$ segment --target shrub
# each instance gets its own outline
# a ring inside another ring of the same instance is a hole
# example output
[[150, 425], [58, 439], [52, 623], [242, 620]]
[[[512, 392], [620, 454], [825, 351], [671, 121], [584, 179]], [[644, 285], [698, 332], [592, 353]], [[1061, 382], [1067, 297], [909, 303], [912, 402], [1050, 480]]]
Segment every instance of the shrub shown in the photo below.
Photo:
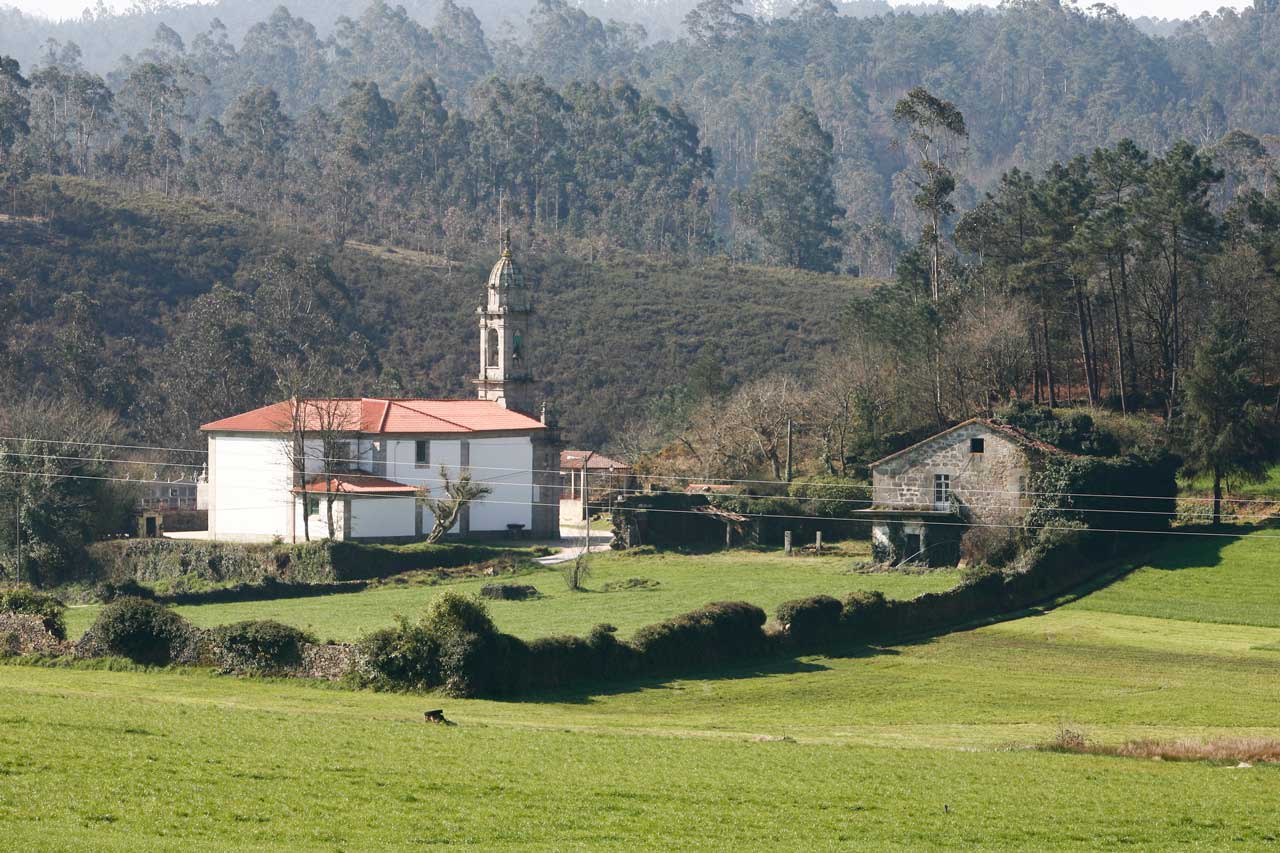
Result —
[[168, 608], [154, 602], [134, 597], [122, 597], [104, 606], [90, 630], [101, 643], [108, 653], [128, 658], [136, 663], [164, 665], [181, 658], [191, 658], [190, 652], [197, 640], [198, 632], [183, 618]]
[[831, 596], [819, 595], [808, 598], [788, 601], [781, 604], [777, 611], [777, 619], [785, 628], [789, 637], [794, 641], [802, 645], [809, 645], [830, 640], [839, 628], [842, 606], [841, 602]]
[[130, 578], [120, 581], [105, 581], [95, 586], [95, 595], [102, 603], [108, 603], [122, 597], [131, 597], [149, 599], [155, 599], [155, 594], [153, 590]]
[[843, 602], [841, 614], [842, 628], [848, 635], [864, 639], [880, 634], [888, 627], [890, 606], [883, 593], [879, 590], [853, 591], [846, 596]]
[[395, 628], [380, 629], [364, 636], [357, 643], [357, 661], [356, 678], [365, 685], [380, 689], [424, 690], [439, 684], [438, 645], [433, 637], [420, 625], [411, 624], [402, 617], [398, 617], [398, 624]]
[[227, 672], [276, 673], [297, 667], [301, 663], [303, 643], [315, 643], [314, 636], [297, 628], [270, 620], [240, 622], [215, 628], [211, 634], [220, 667]]
[[788, 490], [790, 497], [797, 499], [807, 514], [816, 516], [849, 518], [853, 512], [868, 508], [871, 503], [871, 488], [868, 484], [833, 476], [816, 476], [791, 482]]
[[758, 652], [764, 647], [764, 635], [761, 629], [767, 619], [765, 613], [757, 606], [742, 602], [715, 602], [694, 611], [642, 628], [636, 633], [633, 644], [641, 657], [641, 665], [651, 670], [708, 665]]
[[482, 634], [465, 630], [449, 632], [439, 639], [439, 666], [440, 688], [448, 695], [463, 698], [474, 697], [488, 694], [499, 681], [497, 677], [496, 633]]
[[66, 628], [64, 616], [65, 606], [61, 601], [51, 594], [40, 592], [24, 586], [0, 590], [0, 611], [4, 611], [35, 616], [40, 618], [45, 628], [55, 637], [60, 640], [66, 640]]
[[1013, 527], [975, 526], [966, 530], [960, 541], [960, 555], [968, 564], [998, 567], [1004, 567], [1016, 560], [1021, 550], [1020, 531]]
[[533, 585], [508, 583], [506, 584], [485, 584], [480, 591], [481, 597], [496, 600], [524, 600], [535, 598], [539, 595], [538, 590]]
[[496, 630], [485, 605], [477, 599], [457, 592], [447, 591], [435, 597], [428, 605], [421, 622], [425, 631], [439, 639], [451, 633], [466, 632], [481, 634], [494, 634]]

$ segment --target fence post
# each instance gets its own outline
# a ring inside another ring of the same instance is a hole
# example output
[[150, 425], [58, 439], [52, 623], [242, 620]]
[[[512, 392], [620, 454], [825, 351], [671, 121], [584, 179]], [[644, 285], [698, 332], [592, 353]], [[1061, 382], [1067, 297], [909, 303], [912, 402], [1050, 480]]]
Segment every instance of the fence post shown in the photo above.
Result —
[[816, 532], [815, 548], [816, 552], [820, 554], [822, 551], [823, 544], [822, 543], [822, 533], [820, 530]]
[[792, 552], [792, 532], [789, 530], [784, 531], [784, 551], [786, 556], [791, 556]]

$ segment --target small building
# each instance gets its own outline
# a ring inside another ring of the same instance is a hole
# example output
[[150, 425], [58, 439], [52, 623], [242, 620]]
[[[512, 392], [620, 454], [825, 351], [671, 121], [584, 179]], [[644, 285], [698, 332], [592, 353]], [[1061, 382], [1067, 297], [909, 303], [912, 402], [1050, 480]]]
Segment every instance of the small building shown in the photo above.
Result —
[[917, 563], [934, 566], [952, 565], [959, 561], [959, 541], [965, 530], [972, 525], [1008, 526], [1021, 524], [1031, 504], [1028, 487], [1030, 477], [1047, 456], [1065, 452], [1010, 425], [975, 417], [872, 463], [872, 506], [855, 514], [871, 520], [873, 553], [877, 560], [894, 564]]
[[139, 501], [141, 510], [151, 512], [161, 512], [177, 510], [198, 510], [198, 497], [199, 481], [197, 476], [184, 476], [171, 478], [153, 477], [142, 484], [142, 493]]
[[576, 526], [583, 523], [583, 501], [585, 496], [594, 510], [603, 507], [613, 499], [633, 491], [635, 486], [632, 468], [626, 463], [593, 451], [575, 450], [563, 450], [560, 455], [560, 475], [561, 479], [560, 514], [562, 526]]

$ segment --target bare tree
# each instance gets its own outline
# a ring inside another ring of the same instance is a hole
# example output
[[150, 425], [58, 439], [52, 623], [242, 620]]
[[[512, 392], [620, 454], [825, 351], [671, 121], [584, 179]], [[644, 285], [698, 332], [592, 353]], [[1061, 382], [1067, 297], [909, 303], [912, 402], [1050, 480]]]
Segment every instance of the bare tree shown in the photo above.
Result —
[[433, 528], [426, 538], [427, 543], [436, 543], [455, 526], [464, 508], [472, 502], [492, 493], [492, 488], [473, 482], [469, 471], [464, 471], [455, 482], [450, 479], [448, 469], [442, 466], [440, 472], [444, 497], [433, 498], [429, 487], [420, 487], [416, 496], [417, 503], [426, 507], [431, 513], [434, 519]]

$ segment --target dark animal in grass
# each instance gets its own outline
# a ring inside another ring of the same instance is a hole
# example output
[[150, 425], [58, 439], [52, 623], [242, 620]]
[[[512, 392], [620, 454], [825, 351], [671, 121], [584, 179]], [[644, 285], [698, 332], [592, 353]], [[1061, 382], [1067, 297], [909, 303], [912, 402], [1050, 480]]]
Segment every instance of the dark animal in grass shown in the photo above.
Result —
[[436, 724], [450, 726], [457, 724], [445, 718], [442, 708], [424, 711], [424, 718], [426, 722]]

